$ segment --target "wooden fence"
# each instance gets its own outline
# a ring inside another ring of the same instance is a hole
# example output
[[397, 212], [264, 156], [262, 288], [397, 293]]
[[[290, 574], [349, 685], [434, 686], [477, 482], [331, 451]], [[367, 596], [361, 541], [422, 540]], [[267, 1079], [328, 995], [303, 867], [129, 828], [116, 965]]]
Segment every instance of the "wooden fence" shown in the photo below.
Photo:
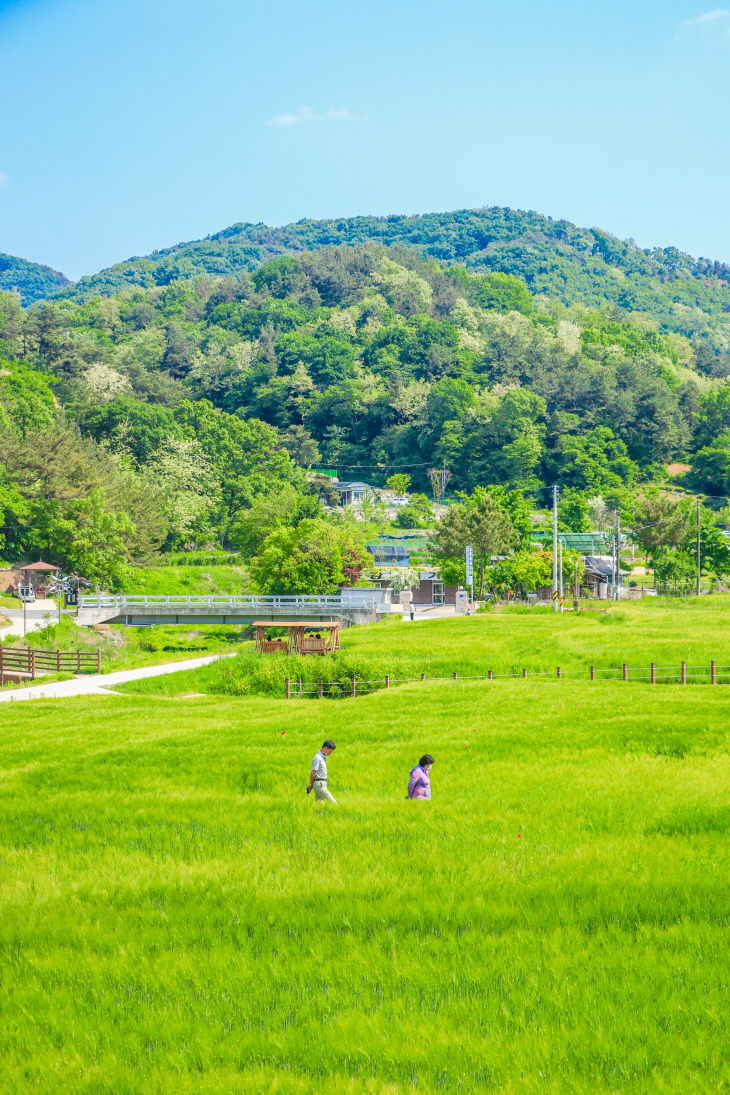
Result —
[[20, 676], [35, 679], [38, 672], [71, 672], [77, 674], [88, 672], [99, 673], [101, 669], [101, 652], [63, 652], [59, 650], [39, 650], [28, 648], [11, 648], [0, 646], [0, 684], [11, 678], [17, 680]]
[[539, 679], [551, 681], [570, 680], [649, 681], [653, 686], [659, 682], [687, 684], [691, 682], [718, 685], [718, 674], [722, 683], [730, 683], [730, 666], [719, 666], [714, 659], [708, 665], [690, 666], [683, 660], [679, 666], [668, 667], [658, 666], [652, 662], [648, 667], [630, 667], [624, 663], [621, 667], [605, 668], [590, 666], [588, 670], [573, 670], [568, 673], [559, 665], [554, 673], [543, 671], [529, 671], [525, 668], [518, 672], [506, 673], [496, 673], [491, 670], [482, 675], [459, 675], [456, 670], [450, 677], [426, 677], [425, 672], [414, 678], [393, 678], [388, 676], [375, 680], [359, 680], [354, 677], [341, 681], [303, 681], [301, 677], [296, 679], [287, 678], [285, 682], [285, 695], [287, 699], [291, 697], [313, 695], [319, 697], [355, 697], [390, 687], [397, 684], [430, 681], [459, 681], [509, 679]]

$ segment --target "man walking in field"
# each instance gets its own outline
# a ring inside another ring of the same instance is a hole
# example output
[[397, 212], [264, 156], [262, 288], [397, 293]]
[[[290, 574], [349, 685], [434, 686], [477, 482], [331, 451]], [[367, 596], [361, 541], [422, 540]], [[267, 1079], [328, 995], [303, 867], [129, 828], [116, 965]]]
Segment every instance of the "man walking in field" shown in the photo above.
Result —
[[309, 784], [305, 790], [308, 795], [314, 788], [315, 802], [329, 802], [337, 806], [336, 800], [327, 787], [328, 776], [326, 759], [336, 748], [335, 743], [330, 739], [326, 739], [321, 748], [315, 755], [312, 761], [310, 773]]

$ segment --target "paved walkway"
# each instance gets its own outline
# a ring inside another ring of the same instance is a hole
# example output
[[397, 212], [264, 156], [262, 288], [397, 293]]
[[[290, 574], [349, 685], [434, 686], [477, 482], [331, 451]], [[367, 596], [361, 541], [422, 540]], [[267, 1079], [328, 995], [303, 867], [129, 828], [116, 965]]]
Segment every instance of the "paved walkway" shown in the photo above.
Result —
[[[56, 603], [49, 599], [39, 599], [26, 606], [26, 634], [39, 630], [50, 624], [58, 623], [58, 608]], [[0, 639], [4, 640], [12, 636], [23, 636], [23, 606], [15, 608], [0, 607], [0, 615], [10, 620], [10, 625], [0, 628]]]
[[76, 696], [108, 696], [113, 694], [113, 685], [136, 680], [164, 675], [202, 667], [223, 658], [234, 657], [236, 654], [219, 654], [175, 662], [104, 674], [96, 674], [65, 681], [0, 690], [0, 703], [19, 700], [42, 699], [58, 699]]

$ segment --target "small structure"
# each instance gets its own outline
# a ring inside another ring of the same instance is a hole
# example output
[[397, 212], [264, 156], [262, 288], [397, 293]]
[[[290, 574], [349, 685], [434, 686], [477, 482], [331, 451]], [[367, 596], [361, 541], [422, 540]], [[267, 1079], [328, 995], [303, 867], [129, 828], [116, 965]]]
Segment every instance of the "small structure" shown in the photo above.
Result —
[[374, 563], [380, 566], [397, 566], [408, 567], [410, 563], [409, 545], [403, 542], [405, 538], [384, 537], [376, 541], [367, 542], [366, 549], [373, 557]]
[[[323, 656], [340, 648], [339, 639], [340, 621], [308, 623], [275, 620], [277, 621], [256, 621], [252, 624], [255, 629], [255, 649], [257, 653], [315, 654]], [[288, 638], [269, 639], [266, 634], [274, 627], [288, 629]]]
[[[614, 576], [614, 565], [611, 556], [602, 555], [585, 555], [584, 560], [585, 569], [583, 583], [589, 590], [590, 596], [600, 599], [607, 599], [610, 590], [615, 590], [616, 576]], [[628, 577], [628, 571], [620, 570], [618, 574], [618, 586], [621, 591], [623, 576]]]
[[333, 484], [340, 494], [340, 504], [346, 505], [362, 501], [365, 496], [373, 493], [372, 489], [368, 484], [358, 481], [347, 481], [333, 480]]
[[21, 581], [24, 586], [32, 586], [37, 590], [46, 585], [46, 578], [55, 572], [59, 568], [51, 563], [44, 563], [39, 561], [36, 563], [28, 563], [24, 566], [19, 567], [21, 574]]
[[35, 594], [45, 593], [48, 585], [48, 580], [53, 573], [59, 571], [59, 567], [40, 561], [19, 567], [20, 579], [19, 586], [27, 589], [30, 587]]
[[[456, 596], [458, 588], [456, 584], [445, 584], [437, 570], [420, 570], [420, 583], [411, 592], [411, 600], [413, 604], [423, 607], [429, 606], [452, 605], [456, 604]], [[390, 586], [391, 576], [381, 573], [376, 580], [384, 587]]]

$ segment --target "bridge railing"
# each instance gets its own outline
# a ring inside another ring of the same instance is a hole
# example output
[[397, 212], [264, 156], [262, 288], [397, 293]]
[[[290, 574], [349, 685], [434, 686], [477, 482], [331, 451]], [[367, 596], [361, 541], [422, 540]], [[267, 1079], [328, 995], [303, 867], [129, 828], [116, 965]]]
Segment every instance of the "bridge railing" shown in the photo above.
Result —
[[113, 608], [121, 610], [131, 607], [190, 607], [199, 606], [208, 607], [229, 606], [247, 610], [256, 609], [269, 609], [273, 607], [290, 608], [313, 606], [336, 609], [361, 607], [369, 608], [382, 601], [382, 590], [376, 589], [350, 590], [344, 599], [339, 595], [138, 595], [79, 595], [79, 609], [92, 609]]

